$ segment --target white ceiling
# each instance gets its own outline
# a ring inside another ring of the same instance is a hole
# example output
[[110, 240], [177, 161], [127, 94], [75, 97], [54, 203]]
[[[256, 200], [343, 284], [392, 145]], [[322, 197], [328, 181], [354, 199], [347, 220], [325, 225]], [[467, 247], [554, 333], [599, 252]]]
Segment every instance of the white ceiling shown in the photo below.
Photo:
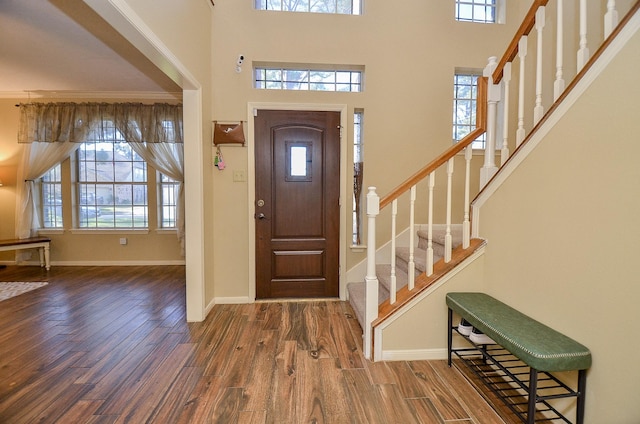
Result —
[[33, 97], [51, 96], [63, 92], [91, 93], [122, 92], [129, 96], [139, 92], [156, 95], [164, 93], [180, 93], [181, 89], [81, 0], [0, 0], [0, 95], [11, 96], [20, 92], [22, 97]]

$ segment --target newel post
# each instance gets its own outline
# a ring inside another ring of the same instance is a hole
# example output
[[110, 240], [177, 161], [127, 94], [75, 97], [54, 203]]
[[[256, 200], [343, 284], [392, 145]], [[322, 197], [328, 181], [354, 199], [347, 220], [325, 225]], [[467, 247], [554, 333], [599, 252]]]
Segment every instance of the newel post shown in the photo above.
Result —
[[376, 218], [379, 213], [379, 207], [380, 201], [379, 197], [376, 193], [376, 187], [369, 187], [366, 198], [368, 223], [367, 234], [367, 270], [365, 280], [365, 306], [363, 352], [366, 359], [371, 359], [372, 355], [372, 322], [378, 317], [378, 281], [376, 273]]
[[480, 188], [484, 187], [497, 171], [497, 167], [495, 163], [496, 136], [497, 120], [497, 103], [501, 100], [500, 86], [493, 83], [492, 75], [497, 66], [497, 57], [491, 56], [489, 62], [483, 72], [483, 76], [488, 77], [487, 110], [487, 121], [486, 136], [484, 164], [480, 171]]

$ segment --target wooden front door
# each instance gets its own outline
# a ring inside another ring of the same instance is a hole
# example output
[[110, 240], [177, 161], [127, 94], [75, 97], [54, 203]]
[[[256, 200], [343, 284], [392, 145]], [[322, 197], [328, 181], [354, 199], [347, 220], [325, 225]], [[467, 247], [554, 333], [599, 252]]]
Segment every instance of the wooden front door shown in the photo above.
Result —
[[339, 266], [340, 124], [340, 114], [336, 112], [260, 110], [255, 118], [256, 190], [255, 208], [256, 230], [256, 295], [257, 299], [291, 297], [306, 298], [339, 296]]

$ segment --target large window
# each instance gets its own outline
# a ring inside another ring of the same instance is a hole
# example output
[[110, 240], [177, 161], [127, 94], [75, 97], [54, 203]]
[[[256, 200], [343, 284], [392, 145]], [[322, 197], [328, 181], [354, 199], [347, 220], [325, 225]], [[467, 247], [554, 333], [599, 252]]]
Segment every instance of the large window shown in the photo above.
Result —
[[349, 92], [358, 92], [362, 91], [362, 71], [358, 70], [343, 70], [298, 68], [272, 67], [256, 67], [254, 70], [254, 76], [255, 88], [262, 89], [293, 90], [318, 91]]
[[[454, 76], [453, 113], [453, 141], [457, 142], [476, 129], [477, 89], [477, 81], [481, 74], [480, 72], [457, 72]], [[473, 149], [484, 149], [485, 145], [485, 133], [474, 141], [472, 145]]]
[[101, 137], [91, 136], [77, 149], [77, 161], [78, 223], [80, 228], [146, 228], [148, 224], [147, 181], [147, 171], [145, 161], [132, 150], [130, 146], [111, 122], [105, 120], [102, 127], [96, 131], [102, 131]]
[[[94, 131], [102, 131], [99, 138], [95, 132], [91, 133], [86, 141], [79, 146], [75, 155], [74, 166], [74, 227], [89, 229], [133, 229], [148, 228], [148, 171], [146, 162], [137, 154], [131, 148], [111, 122], [104, 121], [102, 127]], [[43, 228], [48, 229], [63, 228], [62, 188], [64, 183], [61, 174], [61, 165], [58, 164], [42, 177], [41, 181]], [[175, 229], [177, 226], [177, 209], [178, 191], [180, 183], [160, 173], [157, 173], [158, 197], [158, 228]]]
[[301, 12], [340, 14], [361, 15], [361, 0], [255, 0], [255, 8], [261, 10]]
[[498, 5], [498, 0], [455, 0], [455, 16], [456, 20], [461, 21], [487, 23], [496, 23], [501, 21], [498, 15], [499, 10]]

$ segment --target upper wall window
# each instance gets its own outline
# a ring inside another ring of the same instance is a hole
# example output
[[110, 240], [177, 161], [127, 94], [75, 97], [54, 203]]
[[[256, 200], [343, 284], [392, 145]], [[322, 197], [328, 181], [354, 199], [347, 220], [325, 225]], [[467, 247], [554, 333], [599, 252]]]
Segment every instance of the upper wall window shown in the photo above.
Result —
[[342, 14], [361, 15], [362, 6], [362, 0], [255, 0], [255, 8], [261, 10], [300, 12], [317, 13]]
[[[456, 71], [454, 78], [453, 109], [453, 138], [455, 143], [461, 140], [476, 128], [477, 86], [478, 78], [482, 76], [481, 71]], [[484, 149], [485, 145], [485, 133], [475, 140], [472, 144], [472, 149]]]
[[358, 92], [362, 91], [362, 71], [350, 70], [310, 69], [304, 69], [273, 67], [256, 67], [254, 70], [254, 76], [255, 88], [262, 89], [270, 89], [287, 90], [349, 92]]
[[455, 0], [455, 17], [457, 21], [488, 23], [503, 23], [504, 11], [501, 5], [501, 0]]

